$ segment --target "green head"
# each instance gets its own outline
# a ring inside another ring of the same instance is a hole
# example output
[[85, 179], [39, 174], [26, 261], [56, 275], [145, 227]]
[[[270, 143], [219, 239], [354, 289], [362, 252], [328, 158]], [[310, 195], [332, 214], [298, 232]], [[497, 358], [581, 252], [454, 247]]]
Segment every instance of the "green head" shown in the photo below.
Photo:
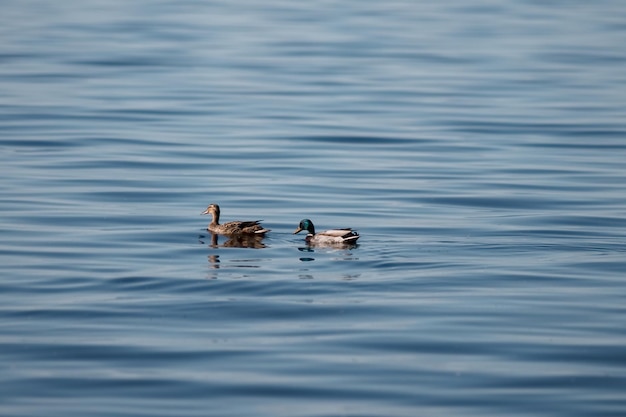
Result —
[[304, 220], [301, 220], [298, 227], [294, 232], [294, 234], [296, 234], [304, 230], [306, 230], [311, 234], [315, 235], [315, 229], [313, 224], [311, 220], [307, 219], [302, 219]]

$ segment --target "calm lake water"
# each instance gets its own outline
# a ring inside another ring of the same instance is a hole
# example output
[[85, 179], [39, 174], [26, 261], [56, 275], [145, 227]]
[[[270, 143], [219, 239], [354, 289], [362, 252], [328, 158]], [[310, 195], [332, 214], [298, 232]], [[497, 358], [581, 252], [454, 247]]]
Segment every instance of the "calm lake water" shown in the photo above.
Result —
[[[626, 409], [626, 5], [623, 1], [571, 2], [500, 1], [342, 1], [66, 1], [4, 0], [0, 17], [0, 375], [0, 414], [7, 417], [60, 416], [316, 416], [624, 416]], [[201, 212], [212, 202], [222, 205], [222, 220], [261, 219], [272, 231], [257, 249], [237, 247], [223, 237], [213, 243]], [[354, 248], [309, 248], [293, 230], [307, 216], [319, 228], [354, 227], [362, 234]]]

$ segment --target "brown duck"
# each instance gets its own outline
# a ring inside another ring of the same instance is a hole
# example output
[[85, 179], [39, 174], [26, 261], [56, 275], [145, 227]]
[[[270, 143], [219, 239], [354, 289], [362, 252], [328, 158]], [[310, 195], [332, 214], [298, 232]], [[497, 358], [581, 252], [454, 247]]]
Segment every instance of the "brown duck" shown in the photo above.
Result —
[[209, 231], [217, 234], [226, 235], [248, 234], [263, 235], [271, 230], [265, 228], [260, 224], [260, 220], [254, 221], [233, 221], [222, 224], [219, 223], [220, 213], [220, 207], [216, 204], [210, 204], [205, 211], [201, 213], [202, 215], [211, 214], [213, 219], [207, 228]]

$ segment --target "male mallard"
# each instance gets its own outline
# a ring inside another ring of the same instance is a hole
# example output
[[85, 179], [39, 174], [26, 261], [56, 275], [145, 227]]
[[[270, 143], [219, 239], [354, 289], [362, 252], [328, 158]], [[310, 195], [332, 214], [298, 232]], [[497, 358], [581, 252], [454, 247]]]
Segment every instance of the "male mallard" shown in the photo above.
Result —
[[350, 228], [332, 229], [317, 233], [315, 232], [315, 228], [311, 220], [307, 219], [304, 219], [300, 221], [298, 228], [293, 232], [296, 234], [304, 230], [309, 232], [305, 239], [308, 244], [345, 244], [347, 245], [356, 243], [359, 237], [360, 237], [358, 233]]
[[212, 220], [207, 229], [211, 232], [224, 235], [250, 234], [263, 235], [271, 230], [265, 228], [260, 224], [260, 220], [254, 221], [233, 221], [219, 225], [220, 209], [217, 204], [210, 204], [205, 211], [200, 214], [212, 214]]

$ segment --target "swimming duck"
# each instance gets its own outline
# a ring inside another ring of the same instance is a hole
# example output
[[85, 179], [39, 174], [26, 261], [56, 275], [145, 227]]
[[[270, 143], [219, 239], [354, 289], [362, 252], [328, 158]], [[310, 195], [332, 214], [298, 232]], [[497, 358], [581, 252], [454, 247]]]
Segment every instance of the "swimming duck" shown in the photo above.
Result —
[[212, 220], [207, 229], [211, 232], [224, 235], [249, 234], [263, 235], [271, 230], [265, 228], [260, 224], [260, 220], [254, 221], [233, 221], [222, 224], [219, 224], [220, 210], [219, 206], [216, 204], [210, 204], [205, 211], [201, 213], [202, 215], [211, 214], [212, 216]]
[[317, 233], [315, 232], [315, 228], [311, 220], [307, 219], [304, 219], [300, 221], [298, 228], [293, 232], [296, 234], [304, 230], [308, 230], [308, 234], [305, 239], [308, 244], [343, 244], [347, 245], [356, 243], [359, 237], [360, 237], [358, 233], [350, 228], [332, 229]]

